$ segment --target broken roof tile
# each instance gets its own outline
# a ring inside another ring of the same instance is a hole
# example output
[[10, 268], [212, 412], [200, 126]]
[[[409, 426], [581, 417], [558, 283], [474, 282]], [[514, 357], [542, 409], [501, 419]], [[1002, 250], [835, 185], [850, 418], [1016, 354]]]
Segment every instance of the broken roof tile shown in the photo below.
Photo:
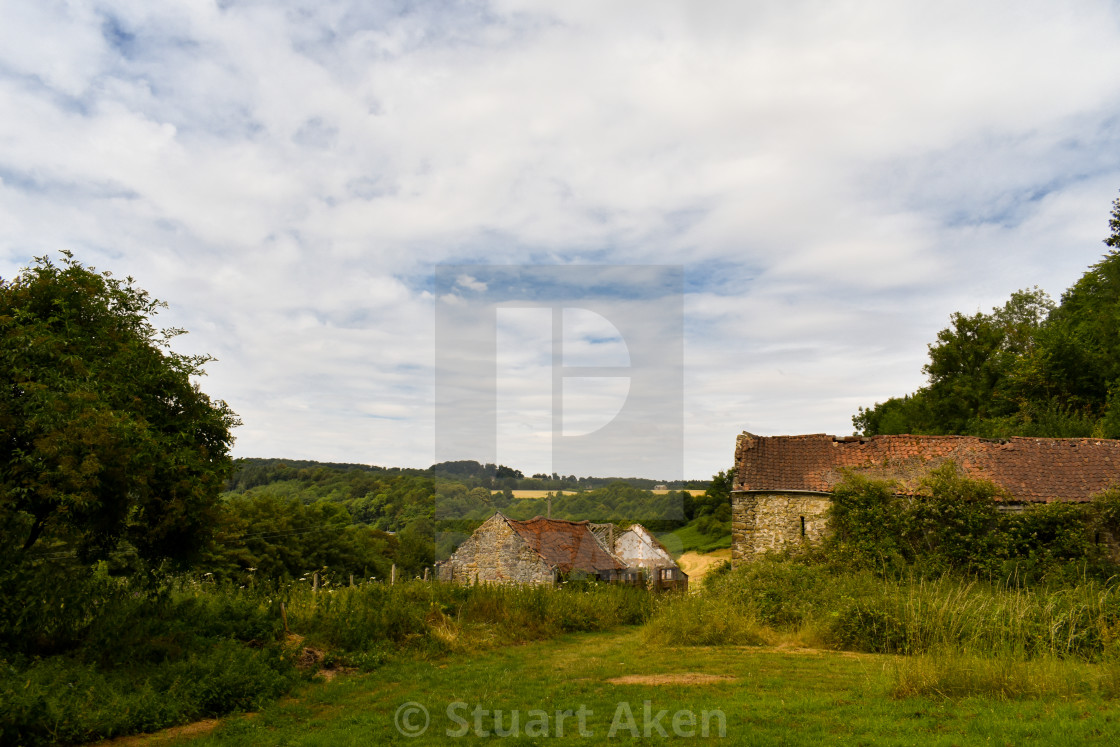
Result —
[[588, 521], [573, 521], [548, 519], [538, 516], [532, 519], [522, 521], [507, 519], [509, 524], [527, 544], [547, 562], [565, 573], [575, 570], [593, 573], [605, 570], [620, 570], [627, 567], [607, 551], [591, 531]]
[[895, 480], [904, 494], [916, 492], [922, 477], [945, 461], [953, 460], [969, 477], [991, 481], [1008, 492], [1016, 501], [1085, 501], [1101, 491], [1120, 483], [1120, 440], [1084, 438], [1062, 439], [1017, 437], [997, 440], [968, 436], [934, 436], [900, 435], [838, 438], [823, 434], [763, 437], [745, 433], [739, 437], [736, 450], [735, 490], [828, 492], [842, 479], [844, 469], [875, 478]]

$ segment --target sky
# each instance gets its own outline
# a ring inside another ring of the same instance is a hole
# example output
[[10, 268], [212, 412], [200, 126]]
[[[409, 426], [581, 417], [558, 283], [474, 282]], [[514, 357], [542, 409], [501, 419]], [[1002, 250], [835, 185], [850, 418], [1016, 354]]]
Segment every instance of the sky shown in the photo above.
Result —
[[[1105, 252], [1108, 215], [1120, 188], [1120, 4], [1113, 0], [982, 2], [707, 1], [526, 2], [146, 1], [0, 0], [0, 277], [11, 278], [34, 257], [69, 248], [83, 264], [125, 275], [169, 305], [156, 322], [189, 330], [175, 350], [214, 355], [201, 388], [240, 414], [233, 454], [426, 468], [436, 458], [436, 268], [452, 266], [632, 266], [677, 268], [683, 346], [682, 396], [667, 406], [665, 422], [683, 422], [678, 472], [701, 479], [731, 465], [736, 434], [850, 433], [856, 409], [921, 387], [928, 345], [954, 312], [988, 311], [1016, 290], [1037, 285], [1056, 297]], [[595, 365], [625, 365], [634, 355], [609, 321], [571, 311], [571, 323], [549, 329], [524, 310], [502, 312], [497, 346], [498, 460], [527, 472], [552, 472], [548, 389], [534, 386], [553, 359], [539, 356], [559, 331]], [[563, 404], [587, 429], [628, 397], [616, 382]], [[461, 289], [483, 282], [464, 271]]]

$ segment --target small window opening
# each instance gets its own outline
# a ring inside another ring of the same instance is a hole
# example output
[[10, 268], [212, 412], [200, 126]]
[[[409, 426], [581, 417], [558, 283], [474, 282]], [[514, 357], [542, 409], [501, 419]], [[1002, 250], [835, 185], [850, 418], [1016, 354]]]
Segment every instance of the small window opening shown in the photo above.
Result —
[[805, 517], [801, 515], [800, 520], [800, 533], [803, 538], [806, 536], [806, 530]]

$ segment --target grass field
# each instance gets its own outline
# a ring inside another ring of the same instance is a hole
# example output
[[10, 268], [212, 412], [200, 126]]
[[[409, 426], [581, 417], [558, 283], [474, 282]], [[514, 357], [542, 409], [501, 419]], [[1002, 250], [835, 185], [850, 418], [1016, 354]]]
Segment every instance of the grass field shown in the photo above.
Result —
[[[550, 493], [554, 493], [558, 492], [554, 490], [513, 490], [512, 492], [515, 498], [521, 499], [528, 498], [544, 498]], [[702, 489], [691, 489], [682, 491], [694, 496], [703, 495], [705, 491]], [[671, 492], [667, 489], [651, 490], [652, 494], [662, 495]], [[569, 490], [564, 490], [563, 492], [568, 495], [577, 493], [581, 491]], [[497, 493], [502, 491], [493, 491]]]
[[[519, 499], [532, 498], [544, 498], [550, 493], [554, 493], [557, 491], [543, 490], [512, 490], [514, 497]], [[577, 491], [563, 491], [567, 494], [573, 493]], [[494, 491], [499, 493], [502, 491]]]
[[687, 552], [695, 552], [706, 553], [722, 549], [730, 548], [732, 537], [730, 531], [726, 534], [718, 536], [711, 536], [699, 532], [694, 523], [673, 531], [657, 534], [658, 538], [675, 557]]
[[[908, 744], [941, 745], [991, 744], [1040, 745], [1109, 744], [1120, 738], [1120, 708], [1097, 696], [1008, 699], [891, 697], [899, 657], [880, 655], [738, 647], [650, 648], [637, 627], [614, 632], [571, 634], [554, 640], [507, 647], [476, 655], [427, 660], [401, 659], [371, 674], [338, 676], [328, 683], [305, 685], [294, 695], [255, 714], [227, 718], [208, 734], [180, 736], [175, 742], [199, 745], [292, 745], [449, 744], [460, 734], [470, 742], [508, 732], [513, 744], [562, 743], [638, 742], [664, 734], [672, 740], [717, 741], [722, 713], [726, 744]], [[415, 738], [405, 738], [394, 722], [395, 716], [404, 730], [425, 724], [421, 706], [428, 715], [428, 727]], [[166, 744], [160, 736], [129, 738], [127, 745]], [[513, 730], [512, 713], [518, 713], [517, 730]], [[584, 736], [578, 731], [582, 707]], [[707, 722], [709, 740], [700, 733]]]

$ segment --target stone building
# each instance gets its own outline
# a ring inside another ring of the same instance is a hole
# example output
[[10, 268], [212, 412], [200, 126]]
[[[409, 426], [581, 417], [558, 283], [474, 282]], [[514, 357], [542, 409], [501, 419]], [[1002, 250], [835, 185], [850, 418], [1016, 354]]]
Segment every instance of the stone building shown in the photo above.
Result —
[[499, 512], [485, 522], [444, 561], [437, 566], [437, 578], [444, 581], [467, 583], [485, 582], [543, 584], [574, 577], [594, 577], [609, 581], [618, 580], [625, 575], [626, 565], [612, 554], [591, 531], [592, 525], [586, 521], [577, 522], [539, 517], [523, 521], [509, 519]]
[[864, 437], [836, 437], [823, 434], [763, 437], [743, 432], [737, 439], [732, 497], [732, 557], [737, 563], [795, 543], [819, 541], [826, 533], [832, 489], [848, 470], [871, 478], [895, 480], [901, 495], [915, 495], [922, 478], [945, 461], [953, 460], [969, 478], [988, 480], [1003, 488], [1010, 496], [1000, 508], [1014, 511], [1029, 503], [1058, 501], [1087, 502], [1095, 495], [1120, 482], [1120, 441], [1088, 438], [1062, 439], [1035, 438], [985, 439], [976, 437], [895, 435]]
[[646, 577], [651, 588], [658, 591], [672, 589], [688, 590], [688, 575], [681, 570], [669, 552], [653, 534], [640, 524], [633, 524], [625, 531], [615, 537], [611, 546], [614, 554], [631, 570], [641, 570]]
[[639, 585], [646, 583], [655, 590], [687, 587], [688, 578], [657, 539], [641, 525], [635, 524], [620, 533], [613, 524], [596, 524], [538, 517], [524, 521], [510, 519], [499, 512], [482, 524], [451, 556], [437, 566], [437, 579], [468, 584], [483, 582], [545, 584], [575, 578], [595, 577], [601, 580]]

